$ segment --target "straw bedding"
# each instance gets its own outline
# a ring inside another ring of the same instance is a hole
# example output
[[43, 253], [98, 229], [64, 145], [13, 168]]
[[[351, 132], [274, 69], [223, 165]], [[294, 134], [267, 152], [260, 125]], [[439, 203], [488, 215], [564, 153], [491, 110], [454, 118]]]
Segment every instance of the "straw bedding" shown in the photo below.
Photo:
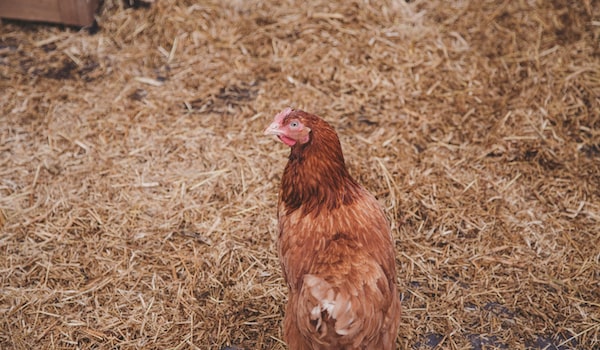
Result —
[[337, 128], [351, 173], [380, 198], [394, 230], [403, 313], [398, 342], [402, 349], [592, 349], [600, 344], [600, 9], [599, 1], [352, 1], [348, 2], [182, 1], [167, 0], [152, 2], [105, 0], [98, 14], [98, 28], [89, 30], [7, 21], [0, 26], [0, 349], [283, 349], [280, 325], [286, 293], [277, 260], [275, 207], [279, 182], [288, 149], [261, 134], [275, 113], [290, 105], [322, 115]]

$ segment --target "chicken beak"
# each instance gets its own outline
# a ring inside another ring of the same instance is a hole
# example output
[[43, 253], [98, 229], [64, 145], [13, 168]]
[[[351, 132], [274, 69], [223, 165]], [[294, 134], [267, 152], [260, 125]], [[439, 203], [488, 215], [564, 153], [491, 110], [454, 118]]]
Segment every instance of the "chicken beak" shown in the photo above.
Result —
[[264, 132], [264, 135], [280, 135], [281, 133], [281, 131], [279, 129], [279, 124], [276, 122], [274, 122], [266, 128]]

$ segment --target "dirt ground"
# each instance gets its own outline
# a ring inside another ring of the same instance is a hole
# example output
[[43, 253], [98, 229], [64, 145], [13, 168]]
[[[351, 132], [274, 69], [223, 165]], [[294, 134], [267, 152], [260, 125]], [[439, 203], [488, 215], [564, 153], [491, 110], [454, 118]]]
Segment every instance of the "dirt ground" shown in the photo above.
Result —
[[600, 344], [600, 0], [431, 1], [205, 1], [141, 1], [105, 0], [97, 13], [98, 26], [86, 29], [2, 20], [0, 32], [0, 349], [284, 349], [280, 327], [286, 295], [276, 253], [276, 204], [279, 181], [287, 158], [288, 148], [261, 134], [275, 114], [289, 105], [322, 115], [338, 130], [350, 172], [380, 199], [394, 231], [403, 314], [398, 339], [399, 349], [595, 349]]

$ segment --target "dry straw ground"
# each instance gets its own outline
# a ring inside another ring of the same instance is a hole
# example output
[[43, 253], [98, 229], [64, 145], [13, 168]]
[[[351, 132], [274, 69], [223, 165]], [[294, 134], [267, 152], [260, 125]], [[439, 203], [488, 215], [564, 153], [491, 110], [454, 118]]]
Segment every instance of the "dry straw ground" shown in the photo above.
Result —
[[150, 6], [128, 6], [119, 0], [105, 0], [98, 14], [99, 31], [5, 21], [0, 26], [0, 349], [232, 349], [283, 349], [280, 326], [286, 294], [276, 256], [275, 205], [278, 185], [288, 150], [260, 133], [276, 112], [291, 104], [322, 115], [338, 129], [351, 173], [377, 195], [390, 218], [396, 240], [398, 275], [403, 301], [403, 316], [398, 341], [402, 349], [593, 349], [600, 344], [600, 4], [598, 0], [430, 1], [313, 1], [306, 5], [301, 1], [156, 1]]

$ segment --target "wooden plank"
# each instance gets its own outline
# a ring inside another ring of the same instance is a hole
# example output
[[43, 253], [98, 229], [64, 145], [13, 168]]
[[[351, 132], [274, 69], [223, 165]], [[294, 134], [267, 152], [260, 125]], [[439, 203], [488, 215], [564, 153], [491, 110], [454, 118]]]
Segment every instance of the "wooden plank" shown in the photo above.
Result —
[[98, 0], [72, 0], [68, 1], [62, 0], [58, 0], [58, 5], [61, 17], [61, 22], [84, 26], [93, 24], [94, 18], [94, 12], [96, 11], [98, 4]]
[[68, 25], [85, 26], [93, 24], [94, 18], [94, 13], [97, 9], [99, 0], [0, 0], [0, 17], [36, 21], [63, 23]]

